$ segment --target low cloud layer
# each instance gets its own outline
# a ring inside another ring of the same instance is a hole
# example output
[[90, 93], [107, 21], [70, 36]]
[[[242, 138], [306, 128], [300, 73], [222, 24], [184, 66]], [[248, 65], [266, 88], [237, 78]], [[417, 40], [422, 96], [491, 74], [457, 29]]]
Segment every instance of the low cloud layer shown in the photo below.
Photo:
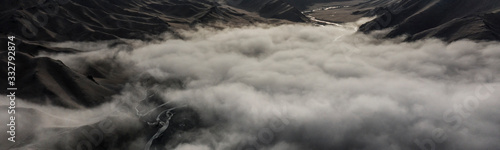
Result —
[[[447, 43], [434, 39], [406, 43], [401, 41], [376, 39], [371, 36], [358, 34], [351, 28], [329, 26], [283, 25], [274, 27], [264, 26], [220, 30], [200, 28], [196, 31], [182, 31], [185, 40], [173, 39], [160, 42], [133, 44], [132, 50], [122, 51], [94, 45], [97, 50], [74, 55], [59, 55], [50, 57], [61, 60], [70, 67], [78, 70], [83, 64], [95, 61], [105, 61], [112, 56], [114, 63], [126, 63], [129, 76], [139, 77], [146, 74], [159, 81], [175, 78], [182, 79], [186, 84], [185, 89], [177, 90], [161, 88], [162, 81], [156, 86], [166, 101], [171, 101], [191, 107], [198, 112], [205, 127], [181, 133], [165, 146], [169, 149], [183, 150], [236, 149], [289, 150], [312, 149], [469, 149], [497, 149], [500, 142], [500, 101], [500, 43], [463, 41]], [[115, 101], [144, 96], [125, 91]], [[144, 88], [132, 83], [128, 87]]]

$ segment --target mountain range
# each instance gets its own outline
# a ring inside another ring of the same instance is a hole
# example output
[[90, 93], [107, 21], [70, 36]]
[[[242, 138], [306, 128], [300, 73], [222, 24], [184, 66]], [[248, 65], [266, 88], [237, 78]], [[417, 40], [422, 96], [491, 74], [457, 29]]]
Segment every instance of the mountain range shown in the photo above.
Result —
[[[133, 78], [118, 74], [127, 70], [126, 65], [120, 66], [116, 64], [105, 62], [86, 64], [85, 68], [78, 70], [70, 68], [61, 61], [46, 57], [38, 57], [39, 54], [71, 54], [85, 52], [79, 49], [55, 47], [50, 43], [77, 41], [82, 42], [111, 41], [107, 48], [127, 47], [126, 40], [154, 41], [162, 38], [162, 34], [169, 33], [176, 39], [184, 39], [183, 35], [177, 32], [181, 30], [195, 30], [199, 26], [221, 29], [228, 27], [240, 27], [263, 24], [279, 25], [286, 24], [313, 24], [319, 20], [341, 25], [364, 17], [373, 18], [359, 27], [359, 34], [369, 34], [379, 30], [389, 30], [381, 36], [386, 39], [401, 37], [410, 42], [430, 38], [436, 38], [449, 42], [466, 39], [476, 41], [500, 41], [500, 1], [496, 0], [294, 0], [119, 0], [5, 0], [0, 2], [1, 17], [0, 15], [0, 42], [6, 43], [8, 34], [16, 36], [18, 50], [16, 55], [17, 67], [17, 85], [19, 97], [35, 104], [81, 110], [98, 107], [111, 101], [114, 95], [121, 92]], [[126, 142], [137, 140], [132, 137], [145, 135], [152, 136], [157, 131], [144, 124], [132, 124], [129, 128], [117, 129], [116, 134], [104, 136], [105, 142], [95, 147], [102, 149], [118, 149], [129, 146]], [[171, 111], [179, 114], [172, 121], [173, 127], [165, 131], [173, 135], [178, 130], [185, 130], [206, 125], [198, 122], [197, 114], [190, 109], [186, 108]], [[63, 137], [73, 134], [68, 128], [53, 128], [46, 132], [63, 133]], [[182, 81], [175, 79], [162, 82], [182, 89]], [[7, 65], [1, 65], [0, 79], [7, 79]], [[80, 139], [86, 138], [84, 134], [65, 141], [75, 144]], [[64, 143], [50, 143], [55, 146], [46, 149], [65, 149]], [[77, 128], [88, 129], [97, 126], [105, 120]], [[148, 119], [154, 121], [160, 112], [155, 112]], [[120, 118], [107, 119], [126, 125]], [[22, 143], [12, 147], [22, 148], [30, 143]], [[8, 85], [3, 80], [0, 89], [6, 89]], [[1, 63], [7, 64], [8, 59], [2, 56]], [[19, 108], [29, 114], [35, 110]], [[161, 141], [168, 141], [170, 137], [162, 137]], [[163, 142], [153, 142], [160, 148]], [[6, 51], [2, 49], [1, 54], [6, 55]], [[147, 133], [140, 132], [145, 128]], [[7, 90], [0, 93], [6, 95]], [[337, 12], [334, 16], [331, 12]], [[0, 146], [0, 149], [8, 148]]]

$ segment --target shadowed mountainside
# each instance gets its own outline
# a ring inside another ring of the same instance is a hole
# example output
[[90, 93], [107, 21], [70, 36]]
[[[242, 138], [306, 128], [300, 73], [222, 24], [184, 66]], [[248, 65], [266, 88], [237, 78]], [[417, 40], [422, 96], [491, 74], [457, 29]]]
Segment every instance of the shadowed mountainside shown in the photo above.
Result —
[[226, 2], [228, 5], [243, 9], [249, 11], [253, 12], [257, 12], [261, 17], [268, 18], [274, 18], [287, 20], [297, 22], [304, 22], [308, 21], [308, 18], [300, 12], [300, 10], [286, 2], [287, 1], [279, 0], [231, 0]]
[[[114, 91], [100, 85], [91, 78], [85, 76], [71, 70], [60, 61], [44, 57], [33, 57], [23, 53], [18, 52], [16, 55], [16, 62], [23, 62], [21, 63], [16, 63], [16, 83], [15, 85], [18, 89], [18, 97], [26, 99], [33, 103], [53, 105], [69, 108], [82, 108], [96, 106], [109, 100]], [[0, 77], [7, 79], [7, 65], [2, 65], [0, 73]], [[7, 64], [7, 58], [2, 56], [1, 61], [2, 64]], [[7, 89], [7, 84], [0, 84], [0, 88]], [[1, 94], [6, 94], [7, 91], [2, 90]], [[2, 52], [1, 55], [7, 55], [6, 52]]]
[[47, 41], [55, 42], [70, 41], [90, 41], [124, 39], [139, 39], [144, 40], [157, 39], [160, 34], [167, 32], [182, 39], [175, 31], [179, 29], [189, 29], [196, 25], [217, 26], [216, 22], [220, 22], [227, 26], [242, 26], [257, 23], [282, 24], [280, 23], [304, 22], [309, 20], [298, 10], [279, 0], [271, 1], [264, 0], [258, 1], [242, 1], [240, 5], [234, 7], [207, 0], [127, 0], [123, 1], [95, 0], [60, 0], [20, 1], [8, 0], [0, 2], [1, 13], [0, 20], [2, 26], [0, 30], [1, 40], [5, 40], [6, 35], [17, 35], [17, 39], [23, 41], [18, 46], [21, 51], [32, 54], [36, 54], [41, 51], [50, 52], [76, 52], [76, 50], [68, 49], [60, 49], [49, 47], [42, 42]]
[[393, 3], [379, 9], [380, 17], [360, 27], [360, 31], [367, 33], [378, 29], [393, 28], [386, 36], [391, 38], [403, 35], [408, 35], [407, 40], [412, 41], [425, 38], [436, 37], [450, 42], [461, 39], [484, 40], [500, 40], [500, 11], [500, 1], [494, 0], [480, 0], [476, 1], [468, 0], [457, 0], [453, 1], [445, 0], [404, 0], [398, 3]]
[[350, 0], [282, 0], [287, 3], [288, 3], [293, 6], [297, 8], [298, 9], [302, 10], [306, 10], [309, 6], [319, 3], [326, 3], [335, 2], [352, 1]]
[[[172, 32], [176, 29], [186, 29], [198, 23], [205, 23], [208, 21], [219, 21], [231, 24], [249, 24], [255, 22], [267, 22], [267, 20], [254, 15], [250, 12], [246, 12], [206, 0], [166, 0], [162, 1], [158, 0], [132, 0], [118, 1], [78, 0], [56, 1], [50, 0], [42, 1], [38, 4], [34, 2], [26, 3], [21, 2], [17, 3], [11, 0], [7, 1], [2, 1], [2, 10], [1, 22], [3, 25], [0, 31], [4, 34], [11, 33], [25, 37], [31, 40], [40, 41], [84, 41], [105, 40], [121, 38], [140, 39], [147, 39], [149, 35], [156, 35], [165, 32]], [[259, 2], [253, 1], [246, 1], [242, 2], [241, 8], [250, 11], [256, 11], [262, 16], [268, 18], [274, 18], [292, 21], [305, 21], [306, 18], [298, 11], [292, 11], [294, 8], [280, 1], [273, 1], [269, 2], [264, 0]], [[257, 9], [252, 6], [260, 6]], [[36, 16], [39, 22], [35, 21]]]

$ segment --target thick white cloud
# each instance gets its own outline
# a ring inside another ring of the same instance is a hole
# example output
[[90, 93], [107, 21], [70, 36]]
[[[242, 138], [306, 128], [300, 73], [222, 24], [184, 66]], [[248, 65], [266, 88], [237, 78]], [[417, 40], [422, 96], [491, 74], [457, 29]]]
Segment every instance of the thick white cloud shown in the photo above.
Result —
[[500, 147], [500, 110], [500, 86], [500, 44], [496, 42], [474, 42], [466, 40], [448, 43], [433, 39], [408, 43], [394, 40], [380, 39], [356, 33], [354, 29], [332, 26], [284, 25], [280, 26], [265, 26], [218, 30], [200, 28], [196, 31], [182, 31], [185, 40], [174, 39], [148, 44], [140, 44], [131, 51], [114, 51], [105, 49], [71, 56], [66, 55], [52, 56], [75, 68], [82, 61], [96, 60], [115, 54], [118, 62], [125, 62], [135, 75], [148, 74], [159, 80], [170, 78], [183, 78], [187, 87], [182, 90], [166, 90], [163, 94], [166, 100], [187, 104], [199, 113], [203, 121], [211, 126], [184, 133], [182, 138], [191, 139], [181, 144], [169, 143], [168, 147], [180, 150], [189, 149], [223, 149], [248, 148], [276, 150], [293, 149], [421, 149], [418, 144], [437, 149], [491, 149]]

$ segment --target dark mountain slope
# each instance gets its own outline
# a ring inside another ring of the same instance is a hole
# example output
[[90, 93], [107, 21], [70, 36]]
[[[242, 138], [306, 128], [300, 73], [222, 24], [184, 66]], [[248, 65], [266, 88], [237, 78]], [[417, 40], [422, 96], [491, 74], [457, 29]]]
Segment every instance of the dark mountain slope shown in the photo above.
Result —
[[[68, 108], [80, 108], [96, 106], [107, 101], [114, 92], [100, 85], [96, 82], [81, 74], [74, 72], [60, 61], [44, 57], [33, 57], [23, 53], [18, 52], [16, 55], [16, 82], [14, 86], [18, 88], [17, 95], [19, 97], [28, 100], [33, 103], [54, 105], [61, 106]], [[0, 77], [7, 79], [7, 65], [2, 65], [0, 73]], [[3, 64], [7, 64], [7, 58], [2, 56], [1, 63]], [[6, 89], [7, 83], [0, 84], [0, 88]], [[8, 94], [3, 89], [1, 94]], [[6, 56], [6, 52], [2, 52], [0, 54]]]
[[350, 0], [282, 0], [287, 3], [288, 3], [293, 6], [300, 10], [306, 10], [308, 7], [318, 3], [326, 3], [337, 2], [352, 1]]
[[293, 6], [281, 0], [228, 0], [227, 3], [228, 5], [243, 9], [247, 11], [256, 12], [262, 17], [267, 18], [273, 18], [287, 20], [295, 22], [306, 22], [310, 20], [306, 17], [306, 16], [302, 14], [300, 10], [299, 10]]
[[453, 41], [466, 38], [476, 40], [500, 40], [500, 29], [497, 24], [500, 20], [499, 14], [500, 8], [500, 1], [494, 0], [457, 0], [453, 1], [445, 0], [404, 0], [400, 2], [392, 4], [380, 9], [381, 16], [375, 20], [363, 25], [359, 30], [363, 32], [368, 32], [379, 29], [390, 28], [395, 28], [391, 32], [387, 34], [387, 37], [394, 37], [404, 35], [408, 35], [408, 41], [431, 37], [436, 37], [448, 41]]
[[299, 10], [279, 0], [242, 1], [240, 5], [234, 7], [208, 0], [125, 0], [121, 1], [101, 0], [49, 0], [31, 1], [23, 0], [19, 2], [14, 0], [0, 1], [1, 12], [0, 19], [0, 35], [3, 42], [5, 35], [15, 35], [21, 41], [18, 45], [20, 51], [36, 55], [39, 51], [54, 52], [75, 52], [75, 50], [51, 48], [43, 43], [47, 41], [55, 42], [70, 41], [90, 41], [124, 39], [133, 39], [150, 40], [163, 33], [168, 32], [181, 38], [175, 31], [179, 29], [188, 29], [199, 24], [210, 26], [219, 26], [218, 22], [231, 26], [242, 26], [257, 23], [278, 23], [303, 22], [308, 20]]
[[[56, 1], [52, 0], [42, 1], [38, 4], [33, 2], [25, 4], [21, 3], [16, 3], [12, 0], [0, 2], [3, 7], [1, 18], [2, 27], [0, 32], [4, 34], [13, 33], [32, 40], [38, 41], [97, 40], [102, 40], [122, 38], [141, 39], [146, 39], [148, 34], [154, 35], [180, 28], [187, 28], [194, 23], [205, 22], [208, 20], [216, 20], [231, 23], [251, 23], [247, 20], [266, 22], [266, 19], [260, 18], [255, 18], [255, 16], [244, 15], [249, 12], [239, 12], [229, 7], [224, 7], [218, 3], [205, 0], [128, 0], [121, 1], [77, 0]], [[246, 10], [257, 11], [262, 17], [271, 18], [283, 19], [291, 21], [304, 21], [305, 17], [297, 10], [283, 2], [276, 0], [270, 1], [263, 0], [259, 1], [244, 1], [240, 7]], [[39, 23], [32, 19], [38, 17]], [[252, 5], [259, 6], [256, 10]]]

